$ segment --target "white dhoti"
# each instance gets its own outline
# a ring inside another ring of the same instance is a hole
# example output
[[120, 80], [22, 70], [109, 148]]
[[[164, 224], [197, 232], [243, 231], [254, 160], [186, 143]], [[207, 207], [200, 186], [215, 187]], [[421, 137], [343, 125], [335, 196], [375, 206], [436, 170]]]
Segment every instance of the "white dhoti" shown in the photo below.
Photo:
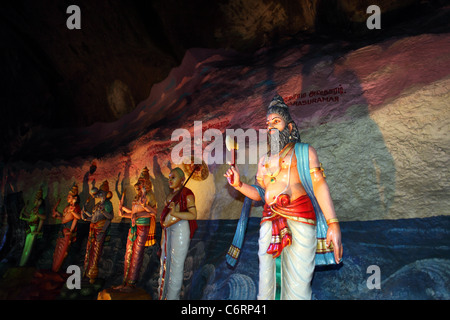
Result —
[[190, 241], [190, 233], [189, 222], [186, 220], [182, 220], [169, 227], [164, 229], [162, 236], [162, 249], [160, 261], [159, 294], [160, 300], [178, 300], [180, 297], [180, 293], [183, 282], [184, 264], [188, 252]]
[[[311, 282], [315, 266], [315, 256], [317, 244], [316, 231], [316, 227], [308, 224], [287, 220], [287, 222], [292, 234], [292, 244], [284, 248], [281, 254], [281, 300], [290, 300], [311, 299]], [[258, 253], [259, 259], [259, 290], [257, 300], [271, 300], [275, 299], [276, 289], [276, 269], [275, 260], [272, 255], [266, 252], [271, 242], [272, 232], [272, 221], [267, 221], [262, 224], [260, 228], [259, 247]]]

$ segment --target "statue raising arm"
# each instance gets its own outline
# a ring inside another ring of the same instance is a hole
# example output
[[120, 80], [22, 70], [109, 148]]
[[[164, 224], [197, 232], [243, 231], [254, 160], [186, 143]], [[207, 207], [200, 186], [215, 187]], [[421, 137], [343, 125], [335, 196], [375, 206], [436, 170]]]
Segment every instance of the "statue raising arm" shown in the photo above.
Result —
[[[231, 166], [226, 172], [224, 175], [227, 179], [228, 183], [237, 190], [247, 197], [255, 201], [261, 201], [261, 197], [259, 193], [256, 188], [252, 186], [242, 182], [240, 179], [240, 174], [239, 170], [237, 166]], [[258, 179], [258, 184], [261, 184], [259, 180]], [[261, 166], [258, 166], [258, 171], [260, 167]], [[265, 189], [263, 185], [263, 189]], [[261, 159], [260, 162], [262, 161]]]
[[92, 213], [91, 213], [85, 209], [86, 204], [89, 203], [90, 199], [91, 198], [88, 198], [85, 205], [83, 207], [81, 211], [81, 219], [84, 221], [90, 221], [90, 220], [92, 217]]

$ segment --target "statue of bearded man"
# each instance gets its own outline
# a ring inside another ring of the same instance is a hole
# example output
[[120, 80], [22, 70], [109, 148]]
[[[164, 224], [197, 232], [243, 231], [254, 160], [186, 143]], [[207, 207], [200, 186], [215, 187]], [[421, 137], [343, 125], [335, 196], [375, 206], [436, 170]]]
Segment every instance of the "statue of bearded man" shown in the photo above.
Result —
[[[343, 251], [340, 228], [326, 180], [316, 150], [311, 146], [300, 141], [300, 134], [282, 98], [276, 95], [270, 104], [267, 113], [266, 121], [268, 132], [269, 152], [259, 160], [255, 186], [242, 183], [238, 168], [234, 166], [230, 167], [225, 174], [230, 185], [252, 200], [265, 202], [260, 230], [259, 245], [259, 284], [258, 299], [276, 299], [276, 259], [281, 259], [281, 299], [310, 299], [312, 294], [311, 283], [314, 269], [319, 259], [315, 256], [326, 253], [334, 259], [333, 263], [340, 263]], [[325, 227], [324, 237], [319, 239], [317, 230]], [[324, 225], [318, 225], [322, 218]]]

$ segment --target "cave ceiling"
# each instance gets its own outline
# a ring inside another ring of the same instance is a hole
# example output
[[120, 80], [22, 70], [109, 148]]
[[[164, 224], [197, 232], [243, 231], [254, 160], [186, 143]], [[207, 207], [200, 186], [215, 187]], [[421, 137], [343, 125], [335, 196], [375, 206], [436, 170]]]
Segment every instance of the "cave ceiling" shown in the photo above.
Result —
[[[307, 1], [269, 0], [198, 0], [186, 1], [164, 0], [142, 1], [72, 1], [46, 0], [42, 1], [10, 1], [1, 3], [0, 31], [2, 39], [1, 69], [2, 73], [1, 143], [2, 147], [1, 160], [8, 160], [19, 150], [23, 142], [39, 128], [72, 128], [89, 126], [97, 122], [111, 122], [132, 111], [139, 102], [147, 98], [153, 85], [165, 79], [172, 68], [178, 66], [188, 48], [226, 48], [250, 54], [264, 47], [289, 45], [289, 43], [343, 41], [360, 45], [385, 37], [424, 32], [448, 32], [448, 16], [429, 15], [445, 5], [445, 1], [401, 0], [394, 1], [348, 0], [311, 0]], [[373, 4], [380, 6], [383, 18], [382, 30], [367, 30], [367, 7]], [[68, 5], [77, 4], [81, 10], [81, 30], [69, 30], [66, 26]]]

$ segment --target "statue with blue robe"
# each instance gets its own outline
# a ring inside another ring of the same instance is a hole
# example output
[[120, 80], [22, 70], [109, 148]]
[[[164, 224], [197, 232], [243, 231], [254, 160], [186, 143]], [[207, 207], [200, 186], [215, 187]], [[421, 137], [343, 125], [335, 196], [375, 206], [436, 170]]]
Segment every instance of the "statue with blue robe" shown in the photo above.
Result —
[[258, 299], [312, 299], [311, 283], [315, 266], [341, 263], [343, 251], [340, 228], [322, 166], [319, 161], [316, 150], [311, 146], [300, 141], [300, 136], [297, 126], [290, 116], [288, 108], [281, 97], [276, 95], [268, 107], [266, 122], [268, 131], [268, 153], [259, 160], [255, 185], [241, 183], [239, 169], [232, 165], [225, 174], [230, 185], [246, 196], [243, 209], [234, 240], [227, 255], [227, 261], [231, 266], [235, 265], [239, 255], [252, 200], [264, 202], [263, 216], [261, 220], [258, 255], [259, 259], [259, 280]]

